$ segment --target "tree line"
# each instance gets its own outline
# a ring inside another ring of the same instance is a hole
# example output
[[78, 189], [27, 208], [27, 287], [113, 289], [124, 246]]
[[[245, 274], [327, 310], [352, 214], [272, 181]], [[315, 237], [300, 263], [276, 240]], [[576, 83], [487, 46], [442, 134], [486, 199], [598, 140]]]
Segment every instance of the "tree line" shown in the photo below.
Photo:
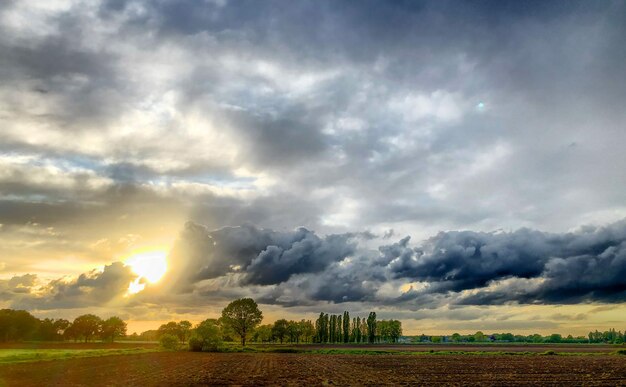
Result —
[[37, 340], [46, 341], [79, 340], [88, 341], [99, 339], [106, 341], [112, 341], [126, 336], [127, 324], [121, 318], [114, 316], [104, 319], [92, 314], [87, 314], [79, 316], [72, 321], [64, 319], [53, 319], [49, 318], [39, 319], [24, 310], [2, 309], [0, 313], [0, 341], [6, 342], [11, 341]]
[[[305, 320], [296, 321], [280, 319], [272, 324], [260, 325], [263, 315], [255, 301], [249, 298], [234, 300], [224, 308], [220, 318], [204, 320], [195, 326], [189, 321], [172, 321], [162, 325], [156, 330], [126, 336], [127, 324], [117, 316], [103, 319], [93, 314], [84, 314], [71, 321], [64, 319], [38, 319], [25, 310], [0, 309], [0, 341], [40, 340], [45, 341], [61, 340], [88, 341], [97, 340], [112, 341], [122, 338], [134, 340], [160, 340], [164, 347], [176, 348], [187, 343], [192, 351], [217, 350], [225, 342], [238, 340], [244, 347], [248, 340], [260, 343], [397, 343], [402, 335], [402, 326], [399, 320], [377, 320], [376, 312], [370, 312], [366, 318], [358, 316], [351, 318], [348, 311], [335, 315], [321, 313], [315, 321]], [[515, 335], [511, 333], [496, 333], [487, 335], [480, 331], [469, 335], [454, 334], [441, 336], [418, 335], [410, 338], [410, 342], [508, 342], [531, 343], [605, 343], [624, 344], [626, 332], [612, 330], [589, 332], [588, 336], [566, 337], [556, 333], [546, 336], [538, 335]]]
[[625, 341], [625, 333], [612, 329], [603, 332], [597, 331], [589, 332], [588, 336], [575, 336], [569, 335], [565, 336], [555, 333], [548, 335], [533, 334], [529, 335], [515, 335], [512, 333], [500, 333], [484, 334], [481, 330], [474, 334], [462, 335], [458, 333], [454, 333], [450, 335], [420, 335], [411, 337], [410, 342], [430, 342], [434, 343], [449, 342], [455, 343], [466, 342], [472, 343], [491, 342], [531, 343], [580, 343], [578, 344], [590, 343], [623, 344]]
[[134, 335], [136, 339], [151, 337], [157, 338], [165, 348], [176, 349], [188, 342], [189, 348], [194, 351], [217, 351], [225, 342], [238, 340], [244, 347], [248, 339], [258, 343], [364, 343], [397, 342], [402, 334], [401, 322], [397, 320], [377, 320], [376, 312], [370, 312], [367, 318], [355, 317], [351, 320], [348, 310], [339, 315], [331, 315], [322, 312], [315, 322], [303, 319], [299, 321], [280, 319], [271, 324], [260, 325], [263, 316], [255, 301], [249, 298], [244, 298], [233, 301], [225, 307], [220, 318], [204, 320], [194, 327], [187, 321], [172, 321], [162, 325], [157, 330], [145, 332], [141, 335]]

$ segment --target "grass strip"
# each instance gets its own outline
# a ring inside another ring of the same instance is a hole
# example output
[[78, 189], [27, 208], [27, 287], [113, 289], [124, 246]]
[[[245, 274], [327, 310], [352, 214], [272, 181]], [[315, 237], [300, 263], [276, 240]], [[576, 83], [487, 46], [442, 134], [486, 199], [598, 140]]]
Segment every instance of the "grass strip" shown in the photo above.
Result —
[[0, 349], [0, 364], [6, 364], [41, 361], [60, 360], [89, 357], [96, 357], [118, 355], [125, 355], [147, 353], [159, 351], [157, 349], [141, 348], [129, 348], [125, 349]]
[[244, 348], [238, 347], [226, 347], [220, 352], [235, 353], [285, 353], [308, 354], [319, 354], [338, 355], [342, 354], [355, 355], [413, 355], [417, 356], [436, 355], [457, 355], [480, 356], [597, 356], [617, 354], [621, 353], [621, 350], [613, 353], [607, 352], [558, 352], [550, 350], [545, 352], [523, 351], [448, 351], [444, 350], [438, 351], [433, 350], [425, 351], [407, 351], [367, 349], [313, 349], [286, 347], [272, 348], [260, 348], [248, 347]]

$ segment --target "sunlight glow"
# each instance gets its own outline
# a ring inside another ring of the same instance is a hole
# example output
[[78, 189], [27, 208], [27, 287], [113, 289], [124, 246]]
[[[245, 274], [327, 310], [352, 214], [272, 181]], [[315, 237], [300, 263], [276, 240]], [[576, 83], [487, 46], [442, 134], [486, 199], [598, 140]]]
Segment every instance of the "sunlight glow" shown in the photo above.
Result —
[[139, 280], [144, 279], [148, 282], [153, 283], [158, 282], [163, 276], [167, 270], [167, 251], [155, 250], [157, 251], [147, 251], [135, 254], [128, 258], [125, 263], [131, 267], [132, 271], [140, 277], [129, 286], [129, 293], [136, 293], [142, 290], [146, 286]]

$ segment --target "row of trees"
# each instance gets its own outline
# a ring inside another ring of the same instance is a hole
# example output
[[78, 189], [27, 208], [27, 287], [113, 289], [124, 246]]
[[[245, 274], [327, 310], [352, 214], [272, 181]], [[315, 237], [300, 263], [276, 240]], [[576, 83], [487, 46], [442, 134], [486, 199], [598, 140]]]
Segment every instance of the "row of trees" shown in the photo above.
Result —
[[610, 329], [609, 331], [599, 332], [600, 331], [589, 332], [588, 339], [590, 343], [605, 343], [622, 344], [626, 342], [626, 331], [623, 333], [614, 329]]
[[255, 329], [252, 339], [253, 341], [263, 343], [282, 343], [286, 342], [291, 343], [312, 343], [315, 336], [315, 328], [310, 320], [290, 321], [285, 319], [281, 319], [272, 324], [262, 325]]
[[360, 343], [397, 342], [402, 334], [402, 329], [401, 322], [397, 320], [377, 320], [376, 312], [370, 312], [367, 318], [356, 317], [351, 319], [348, 311], [344, 311], [342, 315], [331, 315], [321, 312], [315, 323], [315, 332], [314, 341], [320, 343]]
[[575, 337], [571, 335], [565, 337], [560, 334], [556, 333], [544, 336], [539, 334], [523, 335], [515, 335], [511, 333], [501, 333], [485, 334], [479, 331], [474, 334], [464, 335], [457, 333], [451, 335], [435, 336], [428, 336], [423, 334], [412, 338], [411, 342], [431, 342], [435, 343], [444, 342], [501, 342], [524, 343], [599, 343], [620, 344], [624, 343], [625, 337], [622, 332], [613, 329], [603, 332], [596, 331], [594, 332], [589, 332], [588, 336], [579, 336]]
[[157, 331], [151, 331], [164, 347], [175, 348], [188, 341], [191, 350], [211, 350], [217, 348], [225, 341], [240, 340], [243, 347], [248, 339], [260, 343], [358, 343], [397, 342], [402, 334], [401, 322], [397, 320], [378, 320], [375, 312], [370, 312], [367, 318], [356, 317], [351, 320], [349, 312], [345, 311], [342, 315], [332, 315], [321, 313], [315, 323], [305, 319], [298, 321], [279, 319], [272, 324], [260, 325], [262, 318], [262, 312], [258, 309], [258, 305], [250, 297], [231, 302], [222, 312], [222, 316], [218, 319], [207, 319], [192, 328], [192, 324], [188, 321], [172, 322], [161, 325]]
[[38, 319], [25, 310], [1, 309], [0, 314], [0, 341], [44, 340], [42, 341], [79, 340], [89, 341], [97, 338], [107, 341], [113, 341], [126, 335], [127, 324], [116, 315], [105, 320], [93, 314], [86, 314], [78, 317], [71, 322], [65, 319]]
[[[223, 310], [220, 319], [208, 319], [193, 327], [189, 321], [171, 322], [161, 325], [158, 330], [146, 331], [140, 335], [134, 334], [127, 338], [138, 340], [156, 340], [165, 337], [168, 342], [176, 344], [189, 342], [190, 348], [197, 350], [205, 350], [215, 347], [225, 341], [240, 340], [243, 347], [249, 338], [257, 342], [322, 343], [360, 343], [397, 342], [402, 334], [401, 322], [397, 320], [377, 320], [376, 312], [370, 312], [367, 318], [356, 317], [351, 319], [348, 311], [340, 315], [332, 315], [321, 313], [314, 324], [310, 320], [290, 321], [281, 318], [274, 323], [260, 326], [263, 316], [256, 303], [250, 297], [233, 301]], [[85, 342], [97, 339], [112, 341], [126, 336], [127, 324], [116, 315], [105, 320], [93, 314], [86, 314], [78, 317], [71, 322], [64, 319], [38, 319], [25, 310], [1, 309], [0, 314], [0, 341], [43, 340], [84, 340]], [[416, 342], [512, 342], [539, 343], [609, 343], [620, 344], [625, 342], [625, 333], [613, 329], [603, 332], [589, 332], [588, 336], [564, 337], [559, 334], [544, 336], [537, 334], [525, 336], [508, 333], [496, 333], [487, 335], [480, 331], [469, 335], [453, 334], [449, 336], [414, 336], [411, 341]]]

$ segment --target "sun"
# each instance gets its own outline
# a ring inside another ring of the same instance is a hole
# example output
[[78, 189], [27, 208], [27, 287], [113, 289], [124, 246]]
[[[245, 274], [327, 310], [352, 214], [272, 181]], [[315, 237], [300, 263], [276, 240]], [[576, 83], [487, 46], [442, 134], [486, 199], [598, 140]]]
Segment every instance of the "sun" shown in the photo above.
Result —
[[131, 267], [132, 271], [140, 277], [140, 279], [144, 279], [150, 283], [156, 283], [163, 277], [167, 270], [167, 251], [155, 250], [153, 251], [146, 251], [134, 254], [127, 259], [125, 263], [126, 265]]

